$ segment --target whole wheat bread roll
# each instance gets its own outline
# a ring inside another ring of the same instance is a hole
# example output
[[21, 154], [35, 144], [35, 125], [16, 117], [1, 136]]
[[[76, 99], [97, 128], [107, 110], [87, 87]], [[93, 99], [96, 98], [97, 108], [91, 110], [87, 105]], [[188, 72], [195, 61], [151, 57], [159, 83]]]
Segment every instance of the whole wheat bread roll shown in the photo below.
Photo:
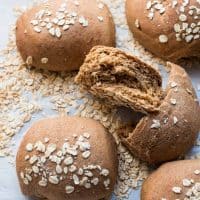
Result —
[[117, 175], [118, 164], [116, 146], [115, 142], [111, 135], [107, 133], [103, 126], [97, 121], [90, 119], [75, 117], [58, 117], [41, 120], [35, 123], [27, 132], [22, 141], [17, 154], [16, 163], [16, 168], [19, 181], [23, 194], [37, 199], [58, 200], [92, 200], [109, 199], [113, 190]]
[[98, 45], [115, 46], [115, 28], [112, 17], [106, 5], [105, 5], [99, 1], [93, 0], [81, 0], [77, 1], [69, 0], [68, 1], [62, 0], [50, 0], [45, 3], [43, 3], [28, 10], [17, 20], [16, 29], [16, 41], [18, 49], [23, 59], [27, 65], [54, 71], [70, 71], [79, 69], [80, 66], [84, 60], [85, 56], [93, 46]]
[[184, 200], [198, 200], [200, 197], [200, 160], [198, 159], [196, 160], [186, 160], [171, 162], [165, 164], [160, 167], [149, 176], [142, 186], [141, 196], [141, 200], [173, 200], [177, 199]]
[[170, 63], [167, 64], [171, 71], [169, 76], [168, 85], [165, 91], [162, 91], [161, 84], [162, 79], [157, 71], [150, 66], [135, 58], [115, 48], [98, 46], [100, 47], [94, 47], [88, 55], [76, 78], [76, 82], [96, 96], [104, 99], [108, 102], [115, 105], [129, 107], [136, 111], [142, 112], [146, 114], [133, 129], [130, 133], [126, 127], [118, 132], [123, 144], [126, 145], [131, 152], [142, 160], [152, 164], [157, 164], [178, 158], [186, 153], [193, 145], [200, 128], [200, 109], [198, 101], [190, 79], [185, 70], [177, 65]]
[[148, 50], [154, 54], [166, 60], [173, 61], [177, 61], [181, 58], [196, 57], [200, 58], [200, 2], [197, 0], [184, 1], [180, 0], [168, 0], [164, 1], [160, 0], [156, 1], [152, 0], [147, 1], [145, 0], [126, 0], [126, 12], [127, 20], [129, 27], [133, 34], [135, 39]]
[[200, 129], [200, 108], [199, 103], [194, 90], [190, 79], [185, 70], [177, 65], [168, 62], [168, 65], [171, 69], [170, 73], [167, 87], [165, 92], [165, 96], [161, 103], [159, 107], [159, 112], [155, 114], [151, 114], [141, 119], [140, 121], [131, 133], [127, 134], [120, 134], [122, 142], [126, 145], [133, 154], [137, 156], [141, 159], [151, 164], [160, 164], [160, 163], [176, 159], [181, 156], [182, 156], [193, 146], [197, 136]]

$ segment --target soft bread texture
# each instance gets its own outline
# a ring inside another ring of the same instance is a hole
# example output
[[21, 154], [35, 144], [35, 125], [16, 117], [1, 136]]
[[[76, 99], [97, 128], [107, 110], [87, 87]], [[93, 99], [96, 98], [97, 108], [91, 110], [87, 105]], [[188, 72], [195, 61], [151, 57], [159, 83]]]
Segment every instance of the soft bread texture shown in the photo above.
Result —
[[[16, 163], [16, 168], [19, 181], [23, 194], [39, 199], [56, 200], [62, 200], [66, 199], [71, 200], [94, 200], [107, 199], [110, 197], [113, 190], [117, 175], [118, 164], [116, 146], [115, 142], [111, 135], [107, 133], [104, 127], [97, 121], [90, 119], [75, 117], [58, 117], [41, 120], [35, 123], [28, 131], [24, 137], [17, 154]], [[63, 178], [56, 184], [52, 184], [49, 180], [50, 175], [55, 175]], [[56, 150], [48, 157], [47, 149], [50, 148], [56, 144]], [[90, 153], [90, 157], [83, 157], [84, 150], [80, 147], [89, 149]], [[38, 160], [41, 160], [39, 167], [40, 173], [36, 174], [39, 161], [33, 161], [33, 156], [37, 156]], [[75, 155], [73, 148], [75, 144], [79, 144], [78, 155]], [[65, 159], [71, 156], [73, 159], [73, 163], [66, 164]], [[67, 153], [63, 153], [64, 146], [66, 147], [65, 143], [69, 143], [71, 148], [67, 147]], [[81, 181], [84, 177], [88, 177], [88, 181], [83, 181], [81, 186]], [[73, 189], [68, 187], [68, 194], [65, 189], [67, 186], [73, 186]], [[47, 181], [40, 182], [46, 175]], [[68, 167], [67, 174], [65, 172], [64, 167]], [[46, 158], [46, 162], [41, 162], [44, 157]], [[76, 141], [83, 142], [81, 146], [80, 143], [75, 143]], [[35, 169], [29, 175], [30, 169]], [[73, 170], [72, 166], [76, 166], [77, 169]], [[85, 171], [80, 173], [81, 167]], [[77, 183], [77, 177], [73, 177], [77, 175], [79, 180]], [[99, 180], [92, 180], [96, 177]], [[41, 184], [46, 184], [42, 188]], [[62, 172], [60, 171], [60, 167], [62, 167]], [[87, 146], [89, 141], [90, 147]], [[91, 184], [89, 188], [88, 182]], [[33, 164], [30, 164], [32, 159]], [[70, 171], [70, 166], [73, 171]], [[98, 168], [91, 168], [98, 166]]]
[[126, 106], [138, 111], [145, 113], [150, 112], [154, 112], [158, 111], [158, 107], [160, 104], [162, 96], [162, 92], [161, 85], [162, 83], [160, 74], [153, 68], [134, 57], [125, 53], [118, 49], [110, 47], [96, 46], [90, 52], [87, 56], [84, 63], [81, 67], [79, 72], [76, 78], [76, 82], [81, 84], [85, 88], [94, 95], [106, 100], [107, 100], [114, 105], [122, 106]]
[[134, 130], [130, 133], [128, 135], [120, 134], [122, 142], [126, 145], [133, 154], [137, 156], [142, 160], [147, 162], [151, 164], [160, 164], [160, 163], [176, 159], [181, 156], [185, 154], [193, 145], [197, 136], [198, 132], [200, 128], [200, 109], [198, 101], [190, 79], [184, 69], [183, 69], [177, 65], [168, 62], [168, 65], [171, 69], [167, 86], [164, 99], [161, 104], [159, 108], [159, 113], [149, 115], [141, 119]]
[[[194, 186], [195, 188], [195, 183], [200, 183], [200, 176], [199, 172], [200, 160], [198, 159], [196, 160], [188, 160], [178, 161], [167, 163], [158, 168], [156, 171], [151, 174], [143, 184], [141, 194], [141, 200], [160, 200], [164, 199], [171, 200], [178, 199], [183, 200], [189, 200], [191, 199], [198, 200], [200, 195], [199, 191], [195, 194], [199, 195], [195, 197], [194, 193], [189, 197], [190, 192], [189, 192]], [[178, 187], [182, 188], [180, 194], [176, 193], [172, 190], [177, 190], [173, 187]], [[189, 184], [191, 180], [191, 178], [194, 182], [190, 184]], [[184, 186], [185, 184], [189, 186]], [[185, 180], [183, 179], [187, 179], [187, 181]], [[188, 196], [185, 195], [188, 194]], [[189, 198], [192, 197], [194, 198]]]
[[[189, 3], [184, 6], [184, 1], [180, 0], [177, 1], [177, 5], [170, 0], [156, 2], [152, 0], [148, 1], [144, 0], [126, 0], [126, 11], [127, 21], [130, 29], [135, 39], [148, 50], [154, 54], [166, 60], [173, 61], [177, 61], [181, 58], [196, 57], [200, 58], [200, 49], [199, 14], [196, 13], [199, 12], [200, 6], [199, 2], [196, 0], [192, 0], [188, 1]], [[150, 12], [152, 8], [155, 12]], [[189, 9], [193, 7], [193, 10]], [[192, 15], [188, 13], [193, 13]], [[159, 36], [161, 38], [159, 41]], [[153, 19], [149, 18], [153, 17]]]
[[[53, 71], [67, 71], [78, 70], [84, 60], [85, 56], [93, 46], [98, 45], [115, 46], [115, 28], [112, 17], [106, 5], [103, 4], [95, 0], [79, 0], [77, 5], [76, 1], [70, 0], [66, 1], [62, 0], [49, 0], [48, 2], [35, 6], [31, 9], [26, 11], [17, 21], [16, 28], [16, 41], [18, 49], [23, 59], [28, 65]], [[42, 12], [46, 10], [45, 14]], [[59, 14], [55, 14], [59, 11]]]
[[[193, 145], [200, 128], [200, 109], [196, 94], [189, 77], [183, 68], [177, 65], [170, 63], [167, 64], [171, 71], [169, 76], [168, 85], [163, 95], [163, 100], [161, 97], [162, 92], [161, 87], [161, 79], [159, 74], [151, 67], [132, 57], [116, 49], [108, 47], [94, 47], [86, 58], [85, 63], [81, 66], [80, 71], [75, 80], [84, 86], [91, 93], [98, 97], [105, 98], [110, 103], [119, 106], [127, 106], [141, 112], [148, 112], [147, 116], [143, 117], [131, 132], [127, 132], [126, 128], [119, 130], [119, 136], [123, 144], [127, 146], [130, 151], [136, 156], [142, 160], [153, 165], [176, 159], [186, 153]], [[153, 104], [142, 99], [146, 94]], [[150, 83], [148, 81], [148, 77], [151, 77]], [[144, 93], [143, 88], [147, 89]]]

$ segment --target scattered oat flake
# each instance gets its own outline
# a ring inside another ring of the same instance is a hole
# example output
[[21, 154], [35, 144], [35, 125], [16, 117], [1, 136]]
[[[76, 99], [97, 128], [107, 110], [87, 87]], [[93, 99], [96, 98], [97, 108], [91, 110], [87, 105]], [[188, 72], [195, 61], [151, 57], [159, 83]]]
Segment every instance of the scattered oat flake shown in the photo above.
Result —
[[55, 30], [55, 35], [59, 38], [60, 38], [62, 34], [60, 28], [57, 27]]
[[177, 100], [173, 98], [171, 98], [170, 101], [172, 105], [176, 105], [177, 104]]
[[160, 43], [167, 43], [168, 41], [168, 37], [165, 35], [160, 35], [159, 38]]
[[176, 124], [177, 124], [178, 120], [176, 116], [174, 116], [173, 119], [173, 123]]
[[200, 170], [195, 170], [194, 173], [195, 175], [199, 175], [200, 174]]
[[67, 185], [65, 188], [67, 194], [70, 194], [74, 192], [74, 187], [72, 186]]
[[184, 187], [190, 187], [192, 184], [191, 180], [187, 179], [183, 179], [182, 183]]
[[182, 189], [181, 187], [173, 187], [172, 190], [174, 193], [179, 194], [181, 193]]
[[100, 22], [104, 22], [102, 21], [104, 20], [102, 16], [99, 16], [97, 17]]
[[33, 64], [33, 60], [32, 56], [28, 56], [26, 60], [26, 64], [28, 65], [32, 65]]
[[86, 151], [82, 153], [82, 157], [86, 159], [90, 157], [91, 153], [90, 151]]
[[26, 150], [30, 152], [33, 150], [33, 145], [30, 143], [29, 142], [26, 146]]
[[41, 63], [46, 64], [48, 63], [48, 58], [42, 58], [41, 61]]
[[153, 123], [151, 126], [151, 129], [156, 129], [161, 127], [160, 121], [159, 120], [155, 120], [154, 118]]
[[40, 33], [41, 32], [41, 28], [37, 26], [36, 26], [33, 28], [35, 32]]

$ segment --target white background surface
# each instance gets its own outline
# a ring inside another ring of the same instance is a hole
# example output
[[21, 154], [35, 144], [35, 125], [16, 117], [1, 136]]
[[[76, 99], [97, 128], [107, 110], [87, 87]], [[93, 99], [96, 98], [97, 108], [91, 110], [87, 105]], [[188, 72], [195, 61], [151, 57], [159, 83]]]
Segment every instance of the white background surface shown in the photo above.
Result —
[[[28, 199], [22, 195], [20, 191], [15, 171], [15, 167], [10, 164], [8, 159], [2, 158], [0, 158], [0, 200], [23, 200]], [[0, 3], [0, 49], [3, 49], [6, 45], [8, 38], [8, 36], [11, 23], [12, 24], [15, 22], [15, 18], [13, 14], [13, 9], [16, 5], [20, 5], [21, 6], [26, 5], [32, 1], [30, 0], [1, 0]], [[187, 70], [191, 76], [192, 77], [195, 89], [197, 89], [197, 83], [200, 84], [200, 66], [196, 66], [191, 69]], [[130, 200], [139, 200], [139, 192], [136, 191], [132, 192], [130, 196]], [[27, 128], [29, 124], [28, 123], [21, 131], [17, 136], [15, 139], [18, 141], [20, 140], [23, 134]], [[200, 91], [198, 91], [198, 95], [200, 99]], [[35, 117], [33, 120], [29, 123], [31, 124], [34, 120], [35, 122]], [[194, 149], [193, 152], [198, 151], [198, 149]]]

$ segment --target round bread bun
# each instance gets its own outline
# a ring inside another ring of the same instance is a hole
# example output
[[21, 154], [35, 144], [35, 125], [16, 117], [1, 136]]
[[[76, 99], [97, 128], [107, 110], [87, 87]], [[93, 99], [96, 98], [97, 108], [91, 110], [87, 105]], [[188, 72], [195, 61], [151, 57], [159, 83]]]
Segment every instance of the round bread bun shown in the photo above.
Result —
[[133, 34], [135, 39], [148, 50], [157, 56], [170, 61], [177, 61], [181, 58], [195, 57], [200, 58], [200, 30], [199, 15], [200, 5], [199, 1], [195, 0], [185, 1], [179, 0], [175, 1], [169, 0], [164, 1], [142, 0], [126, 0], [126, 11], [127, 21], [130, 28]]
[[198, 200], [200, 196], [200, 190], [199, 192], [200, 182], [200, 160], [198, 159], [196, 160], [188, 160], [178, 161], [167, 163], [163, 165], [157, 170], [151, 174], [143, 184], [141, 194], [141, 200], [173, 200], [178, 199], [183, 200]]
[[27, 65], [54, 71], [68, 71], [77, 70], [84, 60], [85, 56], [93, 46], [98, 45], [115, 46], [115, 28], [112, 17], [106, 5], [102, 4], [100, 1], [92, 0], [81, 0], [77, 1], [69, 0], [68, 1], [62, 0], [50, 0], [45, 3], [35, 6], [31, 9], [26, 11], [18, 20], [16, 26], [16, 41], [18, 49], [23, 59]]
[[37, 122], [29, 129], [22, 142], [19, 148], [16, 159], [16, 169], [19, 181], [23, 194], [37, 199], [58, 200], [80, 200], [93, 200], [108, 199], [111, 195], [116, 181], [118, 165], [116, 146], [114, 139], [104, 128], [99, 122], [91, 119], [75, 117], [69, 117], [61, 117], [45, 119]]
[[159, 112], [157, 113], [150, 114], [147, 116], [143, 117], [131, 133], [127, 134], [119, 134], [122, 141], [129, 149], [131, 152], [142, 160], [154, 165], [159, 164], [163, 162], [174, 160], [183, 155], [193, 146], [197, 136], [200, 129], [200, 108], [199, 103], [194, 90], [190, 79], [184, 69], [177, 65], [168, 62], [168, 67], [171, 68], [167, 87], [165, 92], [165, 96], [159, 108]]

